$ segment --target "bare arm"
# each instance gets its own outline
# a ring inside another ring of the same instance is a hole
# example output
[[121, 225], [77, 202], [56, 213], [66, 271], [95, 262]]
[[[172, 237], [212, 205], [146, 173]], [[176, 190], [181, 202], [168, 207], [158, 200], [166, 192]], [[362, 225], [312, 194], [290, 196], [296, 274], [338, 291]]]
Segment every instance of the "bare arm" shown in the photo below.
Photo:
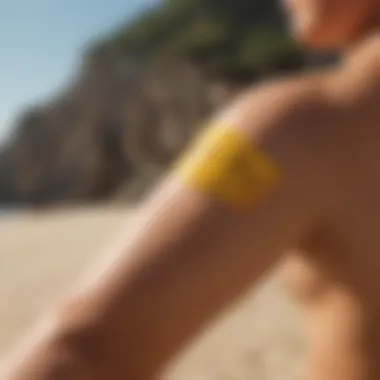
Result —
[[280, 182], [254, 208], [238, 210], [201, 192], [195, 191], [182, 184], [174, 174], [169, 175], [141, 208], [140, 217], [127, 236], [125, 248], [101, 272], [98, 278], [72, 296], [58, 318], [57, 327], [45, 334], [36, 346], [25, 355], [25, 360], [6, 380], [50, 380], [121, 379], [150, 380], [156, 377], [159, 370], [187, 340], [200, 330], [220, 309], [226, 306], [270, 267], [285, 250], [298, 246], [322, 221], [328, 208], [329, 195], [323, 174], [325, 167], [321, 157], [320, 133], [311, 121], [319, 118], [324, 106], [318, 91], [304, 90], [302, 86], [285, 84], [269, 86], [244, 97], [220, 118], [236, 129], [253, 145], [273, 158], [281, 174]]

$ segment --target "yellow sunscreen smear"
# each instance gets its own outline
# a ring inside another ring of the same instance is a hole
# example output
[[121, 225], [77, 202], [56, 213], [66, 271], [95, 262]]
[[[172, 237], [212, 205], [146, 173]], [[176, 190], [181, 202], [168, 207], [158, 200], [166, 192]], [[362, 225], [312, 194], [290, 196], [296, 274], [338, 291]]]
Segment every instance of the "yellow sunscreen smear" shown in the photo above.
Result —
[[254, 147], [236, 130], [218, 125], [212, 125], [196, 139], [195, 143], [176, 165], [176, 173], [183, 182], [192, 188], [238, 208], [248, 208], [256, 205], [277, 182], [279, 175], [277, 166], [268, 156]]

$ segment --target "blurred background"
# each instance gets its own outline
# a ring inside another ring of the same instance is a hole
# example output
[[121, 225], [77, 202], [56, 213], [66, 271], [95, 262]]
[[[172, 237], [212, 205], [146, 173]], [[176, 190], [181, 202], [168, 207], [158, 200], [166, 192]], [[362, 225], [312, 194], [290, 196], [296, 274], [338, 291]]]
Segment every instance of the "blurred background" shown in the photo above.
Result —
[[[134, 207], [186, 145], [205, 119], [247, 87], [266, 79], [333, 63], [336, 57], [311, 55], [297, 47], [286, 34], [286, 24], [279, 3], [273, 0], [40, 0], [0, 0], [0, 272], [0, 353], [4, 353], [18, 340], [46, 306], [59, 295], [92, 259], [109, 244], [125, 225], [132, 222]], [[298, 317], [272, 278], [263, 285], [263, 289], [242, 301], [190, 351], [171, 374], [177, 379], [298, 379], [303, 348]]]

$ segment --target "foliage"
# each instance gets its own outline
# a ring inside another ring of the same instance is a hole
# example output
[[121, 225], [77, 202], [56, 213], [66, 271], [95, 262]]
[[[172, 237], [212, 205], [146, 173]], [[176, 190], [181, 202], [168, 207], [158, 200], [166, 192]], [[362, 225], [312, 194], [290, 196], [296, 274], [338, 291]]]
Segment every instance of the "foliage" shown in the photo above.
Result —
[[282, 16], [274, 0], [164, 0], [157, 5], [147, 10], [135, 18], [133, 22], [121, 27], [105, 40], [99, 42], [90, 49], [89, 56], [100, 56], [113, 52], [119, 53], [132, 52], [140, 53], [153, 59], [176, 56], [200, 63], [209, 72], [214, 75], [221, 75], [237, 79], [265, 75], [275, 72], [299, 67], [303, 61], [303, 52], [296, 48], [286, 35]]

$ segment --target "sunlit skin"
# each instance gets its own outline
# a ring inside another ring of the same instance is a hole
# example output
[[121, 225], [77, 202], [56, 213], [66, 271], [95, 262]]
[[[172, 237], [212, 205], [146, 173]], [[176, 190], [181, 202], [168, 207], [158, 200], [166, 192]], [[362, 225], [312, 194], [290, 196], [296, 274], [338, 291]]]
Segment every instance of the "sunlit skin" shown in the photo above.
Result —
[[192, 190], [178, 180], [174, 173], [169, 173], [141, 206], [138, 221], [128, 231], [121, 247], [84, 280], [41, 321], [41, 327], [12, 358], [4, 362], [3, 380], [158, 380], [162, 369], [172, 357], [220, 312], [276, 263], [281, 264], [286, 288], [299, 305], [307, 324], [308, 351], [306, 380], [378, 380], [380, 376], [380, 195], [380, 35], [378, 29], [380, 6], [377, 0], [289, 0], [284, 4], [289, 17], [290, 32], [297, 41], [311, 49], [336, 50], [343, 54], [340, 66], [253, 87], [214, 118], [233, 128], [254, 146], [269, 155], [277, 164], [282, 176], [276, 187], [255, 207], [240, 211], [200, 191]]
[[324, 0], [284, 0], [283, 4], [285, 9], [289, 16], [291, 34], [302, 44], [313, 49], [341, 49], [350, 46], [358, 38], [361, 42], [363, 35], [376, 29], [376, 25], [379, 18], [379, 3], [375, 0], [362, 1], [354, 0], [334, 0], [330, 1]]

